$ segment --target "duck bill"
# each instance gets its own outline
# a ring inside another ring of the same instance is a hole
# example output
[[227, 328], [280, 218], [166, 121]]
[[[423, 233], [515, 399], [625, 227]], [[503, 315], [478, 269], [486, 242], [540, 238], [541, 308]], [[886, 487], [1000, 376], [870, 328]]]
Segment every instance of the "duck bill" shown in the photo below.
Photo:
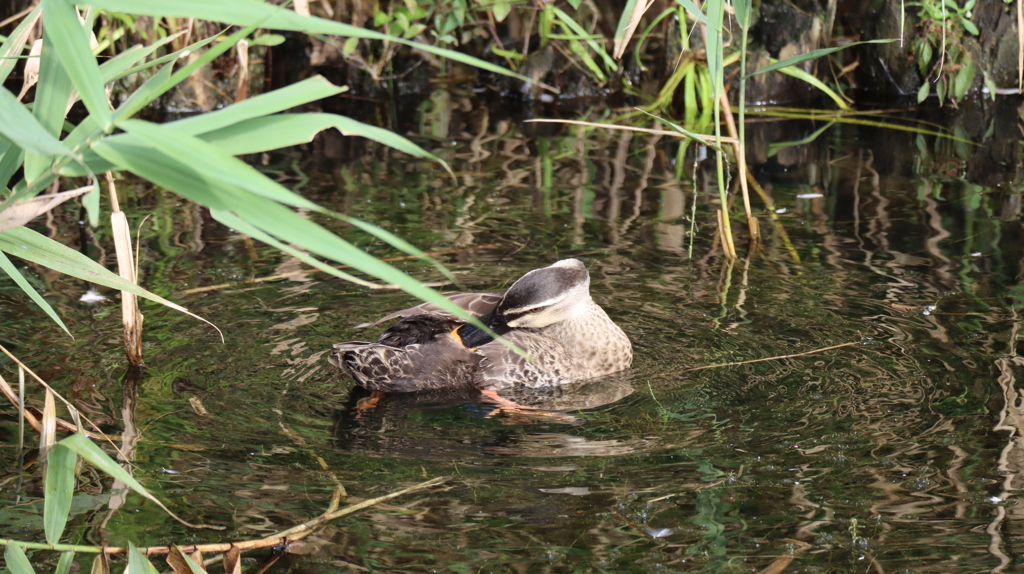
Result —
[[[455, 330], [455, 334], [461, 339], [464, 346], [472, 349], [493, 341], [494, 337], [482, 329], [471, 324], [464, 324]], [[494, 311], [478, 318], [480, 321], [495, 333], [500, 336], [508, 333], [511, 329], [507, 324], [504, 316]]]

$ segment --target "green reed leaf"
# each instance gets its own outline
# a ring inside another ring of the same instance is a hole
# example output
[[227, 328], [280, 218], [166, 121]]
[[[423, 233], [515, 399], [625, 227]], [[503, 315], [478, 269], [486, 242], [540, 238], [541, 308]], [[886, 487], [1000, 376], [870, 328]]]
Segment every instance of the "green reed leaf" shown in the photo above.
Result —
[[70, 155], [70, 150], [47, 130], [31, 112], [8, 90], [0, 86], [0, 108], [3, 112], [0, 116], [0, 133], [22, 149], [41, 155]]
[[55, 50], [65, 70], [89, 112], [98, 119], [103, 126], [109, 126], [112, 118], [110, 107], [105, 94], [104, 83], [101, 79], [98, 64], [90, 48], [89, 37], [79, 20], [74, 4], [68, 0], [42, 0], [43, 12], [44, 50], [51, 48]]
[[20, 55], [33, 28], [35, 23], [41, 14], [41, 6], [36, 6], [21, 22], [7, 38], [0, 47], [0, 86], [7, 79], [17, 63], [17, 61], [14, 57]]
[[842, 46], [820, 49], [771, 63], [770, 65], [748, 74], [748, 78], [755, 75], [771, 71], [779, 70], [786, 67], [793, 66], [836, 52], [858, 45], [865, 44], [872, 44], [889, 43], [897, 41], [896, 39], [878, 39], [872, 40], [853, 42]]
[[57, 442], [51, 449], [47, 458], [46, 475], [44, 490], [44, 515], [43, 520], [46, 541], [50, 544], [58, 543], [63, 532], [68, 518], [74, 491], [75, 480], [74, 469], [77, 458], [75, 453]]
[[74, 561], [75, 553], [74, 551], [63, 551], [53, 574], [69, 574], [72, 565]]
[[250, 98], [219, 110], [171, 122], [166, 125], [186, 134], [197, 135], [227, 127], [242, 121], [280, 112], [314, 101], [345, 92], [348, 88], [333, 85], [322, 76], [317, 75], [288, 86]]
[[216, 328], [212, 323], [190, 312], [185, 308], [148, 291], [114, 273], [77, 251], [25, 227], [19, 227], [0, 232], [0, 250], [23, 259], [39, 264], [86, 281], [129, 292], [151, 300], [198, 319]]
[[430, 153], [401, 135], [339, 115], [322, 113], [281, 114], [246, 120], [231, 126], [202, 134], [200, 138], [230, 155], [239, 155], [264, 151], [309, 142], [318, 132], [332, 127], [338, 129], [342, 134], [365, 137], [413, 156], [437, 161], [452, 175], [451, 169], [445, 161]]
[[31, 565], [21, 545], [15, 542], [9, 542], [6, 547], [4, 557], [6, 564], [6, 569], [10, 570], [11, 574], [34, 574], [34, 570]]
[[22, 290], [27, 295], [56, 323], [70, 336], [70, 332], [67, 327], [52, 307], [34, 288], [24, 277], [7, 256], [0, 252], [0, 267]]

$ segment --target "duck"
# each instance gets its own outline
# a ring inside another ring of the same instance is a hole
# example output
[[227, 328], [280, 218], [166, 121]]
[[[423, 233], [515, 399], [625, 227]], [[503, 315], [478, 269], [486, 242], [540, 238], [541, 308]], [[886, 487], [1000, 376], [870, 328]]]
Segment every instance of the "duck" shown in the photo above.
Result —
[[335, 344], [328, 361], [352, 377], [358, 385], [373, 392], [400, 393], [445, 389], [472, 388], [491, 393], [510, 388], [545, 388], [604, 376], [630, 368], [634, 352], [628, 336], [590, 296], [590, 277], [585, 265], [577, 259], [563, 259], [543, 268], [530, 271], [514, 282], [503, 295], [488, 293], [459, 293], [447, 298], [475, 316], [494, 333], [525, 352], [528, 357], [520, 355], [486, 331], [429, 302], [389, 314], [366, 327], [398, 319], [373, 342], [353, 341]]

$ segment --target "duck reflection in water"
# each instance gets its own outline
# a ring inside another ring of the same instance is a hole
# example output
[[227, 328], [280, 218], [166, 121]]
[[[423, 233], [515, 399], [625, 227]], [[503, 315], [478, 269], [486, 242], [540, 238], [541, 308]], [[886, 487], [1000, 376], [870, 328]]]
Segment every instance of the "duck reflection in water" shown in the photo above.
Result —
[[[514, 283], [503, 296], [486, 293], [457, 294], [448, 299], [477, 316], [483, 324], [530, 355], [528, 360], [482, 330], [429, 303], [393, 313], [372, 324], [399, 319], [374, 342], [350, 342], [335, 344], [329, 361], [353, 377], [358, 384], [369, 391], [399, 393], [445, 389], [476, 389], [500, 406], [517, 407], [497, 391], [522, 392], [527, 389], [552, 389], [574, 382], [602, 377], [629, 368], [632, 362], [632, 346], [627, 336], [589, 296], [590, 277], [582, 262], [569, 258], [529, 272]], [[362, 404], [372, 408], [374, 397]]]
[[558, 427], [568, 430], [586, 423], [577, 412], [618, 402], [634, 391], [626, 374], [615, 375], [540, 389], [514, 388], [502, 390], [502, 394], [509, 400], [526, 407], [526, 411], [502, 409], [502, 422], [508, 424], [533, 424], [532, 430], [526, 433], [500, 430], [508, 426], [480, 425], [481, 420], [495, 413], [494, 406], [480, 404], [480, 392], [471, 388], [445, 389], [412, 393], [389, 394], [370, 409], [360, 408], [373, 393], [358, 386], [351, 390], [346, 404], [333, 412], [333, 434], [339, 448], [353, 451], [441, 460], [469, 458], [482, 455], [542, 456], [534, 451], [543, 450], [549, 456], [602, 456], [651, 447], [646, 444], [627, 444], [621, 440], [602, 441], [557, 431]]

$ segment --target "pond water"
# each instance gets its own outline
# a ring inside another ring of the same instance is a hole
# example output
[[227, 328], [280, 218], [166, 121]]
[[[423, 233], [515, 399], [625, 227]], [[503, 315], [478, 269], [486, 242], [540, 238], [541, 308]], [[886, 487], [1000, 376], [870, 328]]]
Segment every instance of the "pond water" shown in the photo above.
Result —
[[[133, 493], [126, 496], [88, 469], [73, 507], [70, 543], [119, 545], [183, 544], [259, 538], [322, 514], [338, 490], [344, 505], [441, 476], [442, 485], [394, 499], [330, 523], [274, 567], [306, 572], [386, 571], [477, 572], [865, 572], [1012, 571], [1020, 565], [1023, 408], [1016, 381], [1024, 363], [1017, 352], [1024, 292], [1017, 119], [947, 120], [978, 145], [891, 129], [836, 124], [801, 145], [767, 146], [812, 135], [822, 123], [765, 121], [752, 125], [754, 173], [773, 198], [777, 225], [754, 196], [764, 238], [762, 251], [730, 265], [722, 256], [714, 222], [718, 191], [701, 170], [675, 164], [678, 142], [656, 136], [537, 128], [475, 108], [461, 113], [436, 150], [457, 172], [454, 182], [436, 165], [327, 135], [309, 149], [256, 158], [266, 172], [323, 205], [377, 223], [433, 253], [472, 291], [500, 291], [526, 271], [571, 255], [588, 264], [594, 297], [633, 340], [636, 366], [625, 373], [528, 400], [557, 416], [499, 414], [476, 393], [385, 397], [376, 408], [357, 414], [358, 389], [326, 361], [332, 342], [377, 337], [355, 326], [415, 302], [402, 292], [364, 289], [302, 268], [296, 261], [219, 226], [201, 208], [141, 185], [123, 208], [142, 229], [141, 277], [145, 286], [201, 314], [224, 330], [225, 343], [205, 324], [145, 302], [145, 372], [126, 376], [116, 293], [95, 304], [79, 301], [89, 286], [36, 268], [30, 271], [76, 337], [72, 341], [7, 283], [0, 292], [3, 343], [108, 432], [120, 434], [137, 478], [185, 520], [228, 526], [224, 532], [188, 529]], [[40, 469], [29, 460], [21, 476], [16, 473], [16, 417], [0, 408], [0, 533], [23, 540], [42, 540]], [[108, 230], [81, 231], [71, 207], [33, 226], [112, 265], [114, 258]], [[320, 221], [381, 258], [401, 255], [337, 222]], [[394, 263], [425, 281], [440, 279], [428, 265], [402, 258]], [[264, 549], [243, 554], [250, 569], [268, 557]], [[746, 253], [745, 225], [735, 216], [739, 252]]]

